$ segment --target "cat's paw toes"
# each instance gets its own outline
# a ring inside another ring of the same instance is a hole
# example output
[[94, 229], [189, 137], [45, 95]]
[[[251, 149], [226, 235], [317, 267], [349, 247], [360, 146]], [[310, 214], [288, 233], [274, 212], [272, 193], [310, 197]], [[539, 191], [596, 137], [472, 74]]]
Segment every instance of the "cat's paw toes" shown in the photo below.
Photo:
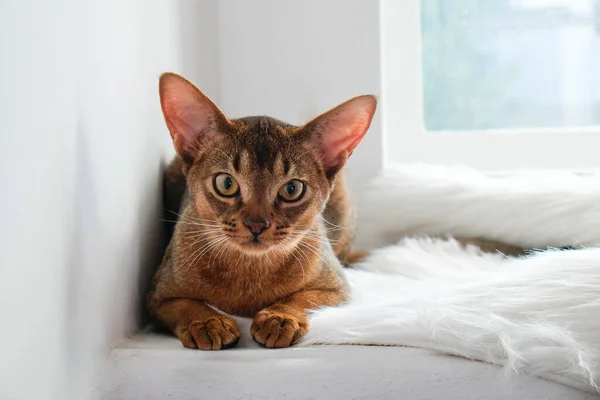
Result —
[[217, 350], [235, 347], [238, 343], [241, 333], [237, 323], [231, 318], [227, 316], [212, 317], [203, 321], [194, 321], [180, 331], [180, 338], [183, 345], [188, 348], [196, 348], [204, 350]]
[[255, 317], [251, 327], [251, 335], [256, 342], [268, 348], [279, 348], [288, 347], [298, 342], [308, 331], [308, 322], [304, 316], [298, 316], [290, 314], [267, 311], [261, 311]]

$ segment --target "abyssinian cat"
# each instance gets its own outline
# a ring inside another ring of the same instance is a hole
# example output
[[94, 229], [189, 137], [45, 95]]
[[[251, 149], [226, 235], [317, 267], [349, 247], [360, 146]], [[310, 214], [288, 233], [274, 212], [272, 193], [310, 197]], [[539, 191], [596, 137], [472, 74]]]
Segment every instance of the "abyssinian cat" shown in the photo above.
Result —
[[213, 350], [235, 347], [240, 336], [240, 330], [235, 321], [223, 313], [252, 317], [251, 335], [255, 341], [267, 347], [287, 347], [299, 341], [308, 331], [307, 315], [310, 309], [339, 305], [348, 299], [348, 288], [342, 266], [361, 256], [350, 251], [353, 234], [353, 213], [341, 170], [348, 158], [367, 132], [376, 109], [376, 97], [368, 95], [352, 98], [301, 126], [293, 126], [269, 117], [250, 117], [229, 120], [211, 100], [191, 83], [176, 74], [168, 73], [160, 77], [159, 92], [163, 114], [178, 156], [169, 168], [171, 173], [184, 172], [188, 195], [172, 238], [147, 298], [147, 306], [152, 316], [172, 331], [186, 347]]

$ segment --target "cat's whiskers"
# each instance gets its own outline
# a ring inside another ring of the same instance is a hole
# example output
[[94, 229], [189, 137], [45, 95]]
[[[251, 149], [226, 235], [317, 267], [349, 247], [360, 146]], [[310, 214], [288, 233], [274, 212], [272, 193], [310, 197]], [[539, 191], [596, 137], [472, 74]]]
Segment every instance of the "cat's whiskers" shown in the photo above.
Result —
[[306, 253], [298, 246], [297, 248], [296, 246], [296, 251], [297, 249], [299, 253], [306, 259], [307, 263], [310, 263], [311, 260], [310, 259]]
[[309, 231], [309, 233], [305, 235], [305, 237], [313, 239], [320, 241], [325, 239], [328, 240], [331, 244], [335, 244], [339, 242], [339, 240], [335, 239], [330, 239], [326, 237], [324, 239], [323, 236], [319, 234], [311, 233]]
[[273, 268], [274, 266], [269, 254], [269, 252], [265, 252], [264, 255], [264, 260], [265, 258], [269, 265], [269, 267]]
[[223, 246], [217, 257], [217, 259], [220, 259], [221, 255], [221, 253], [225, 253], [226, 254], [225, 250], [227, 249], [228, 250], [232, 245], [232, 244], [231, 240], [227, 240]]
[[[302, 282], [306, 281], [305, 280], [305, 271], [304, 266], [298, 257], [294, 254], [295, 250], [297, 250], [302, 251], [296, 247], [289, 250], [286, 248], [281, 248], [279, 247], [279, 243], [276, 247], [276, 251], [281, 255], [285, 256], [286, 254], [290, 254], [297, 260], [298, 264], [301, 268], [302, 272]], [[288, 245], [292, 245], [294, 244], [294, 240], [288, 237], [282, 240], [282, 243]], [[304, 255], [309, 263], [310, 263], [310, 259]]]
[[206, 253], [211, 252], [227, 239], [227, 237], [223, 235], [222, 235], [217, 238], [211, 242], [201, 247], [205, 249], [197, 255], [192, 261], [192, 265], [197, 261], [195, 260], [201, 259]]
[[347, 229], [354, 228], [357, 226], [355, 225], [337, 225], [326, 220], [324, 216], [323, 215], [319, 215], [319, 217], [322, 221], [331, 226], [335, 228], [342, 229]]
[[210, 234], [207, 233], [206, 235], [195, 236], [191, 238], [194, 239], [193, 243], [192, 243], [188, 245], [183, 249], [181, 250], [186, 250], [198, 244], [208, 240], [212, 239], [212, 235], [211, 237]]
[[344, 228], [325, 228], [322, 230], [326, 233], [328, 233], [342, 231], [353, 229], [355, 228], [351, 227], [346, 227]]
[[270, 247], [272, 248], [268, 250], [263, 253], [263, 255], [269, 264], [270, 267], [273, 268], [277, 267], [276, 263], [274, 263], [271, 257], [272, 253], [277, 253], [277, 247], [273, 246]]
[[[349, 225], [347, 226], [341, 226], [329, 228], [323, 227], [319, 230], [326, 233], [344, 230], [354, 229], [356, 227], [354, 226]], [[303, 225], [296, 225], [296, 227], [301, 228], [311, 228], [315, 225], [313, 224], [307, 224]]]
[[[183, 265], [187, 265], [188, 261], [194, 257], [202, 248], [208, 244], [212, 243], [211, 242], [200, 245], [198, 249], [193, 250], [192, 254], [190, 255], [184, 260]], [[187, 247], [190, 247], [197, 244], [198, 243], [203, 241], [204, 240], [200, 240], [197, 242], [192, 243], [190, 246]], [[208, 238], [208, 240], [213, 239], [214, 241], [214, 238]], [[189, 264], [193, 266], [193, 262]], [[195, 258], [194, 261], [195, 263]]]
[[177, 221], [167, 220], [163, 220], [161, 221], [168, 222], [175, 222], [178, 224], [186, 225], [190, 225], [202, 227], [219, 227], [222, 225], [218, 224], [207, 224], [194, 222], [180, 221], [182, 220]]
[[300, 265], [302, 270], [303, 280], [304, 282], [305, 277], [305, 273], [304, 266], [302, 263], [294, 253], [294, 250], [298, 250], [299, 253], [306, 259], [308, 264], [310, 264], [310, 258], [303, 252], [301, 248], [297, 246], [293, 251], [292, 249], [292, 254], [298, 261]]
[[[317, 248], [313, 245], [312, 244], [307, 242], [308, 241], [300, 241], [299, 246], [305, 246], [307, 250], [311, 251], [314, 254], [329, 268], [335, 273], [336, 272], [333, 267], [329, 264], [329, 262], [321, 253], [321, 249]], [[319, 244], [324, 245], [323, 241]]]
[[331, 227], [323, 226], [322, 229], [325, 233], [335, 232], [349, 230], [354, 230], [356, 229], [356, 225], [347, 225], [341, 226], [343, 225], [337, 225], [330, 223], [327, 221], [322, 217], [321, 218], [322, 220], [328, 224], [332, 226]]
[[222, 235], [217, 235], [219, 236], [207, 238], [208, 242], [201, 245], [196, 249], [193, 252], [184, 262], [184, 264], [188, 262], [191, 258], [192, 260], [188, 265], [193, 266], [196, 262], [207, 250], [212, 248], [215, 244], [220, 242], [223, 238]]
[[278, 245], [284, 245], [284, 247], [289, 245], [290, 246], [285, 248], [288, 252], [291, 248], [295, 247], [296, 243], [302, 236], [303, 235], [298, 235], [295, 233], [300, 232], [295, 230], [290, 229], [288, 230], [278, 232], [281, 234], [278, 237], [279, 241]]
[[[289, 232], [290, 235], [296, 235], [297, 239], [299, 237], [314, 239], [318, 241], [322, 241], [324, 239], [322, 235], [314, 232], [295, 229], [290, 231]], [[331, 244], [335, 244], [338, 243], [338, 240], [325, 237]]]
[[[164, 210], [173, 214], [187, 221], [192, 222], [210, 222], [219, 223], [219, 221], [217, 220], [200, 218], [187, 215], [183, 215], [171, 210], [165, 209]], [[180, 220], [178, 221], [173, 221], [176, 222], [180, 222]]]
[[[229, 242], [229, 238], [225, 235], [224, 236], [224, 240], [220, 242], [212, 252], [211, 256], [210, 256], [208, 261], [208, 265], [211, 265], [213, 257], [215, 257], [216, 261], [220, 259], [220, 255]], [[216, 248], [220, 246], [220, 250]]]
[[221, 232], [221, 229], [214, 229], [210, 230], [196, 231], [199, 233], [193, 234], [189, 234], [186, 232], [187, 237], [194, 241], [182, 250], [186, 250], [196, 245], [212, 238], [213, 238], [214, 234]]
[[202, 229], [200, 230], [188, 232], [188, 231], [185, 232], [186, 236], [190, 237], [194, 237], [205, 233], [210, 234], [210, 233], [221, 232], [222, 230], [222, 228], [220, 227], [218, 228]]
[[319, 258], [323, 265], [330, 269], [332, 272], [336, 273], [336, 271], [334, 269], [325, 258], [322, 257], [317, 251], [306, 245], [306, 243], [304, 243], [300, 245], [302, 246], [306, 246], [306, 249], [310, 252], [312, 253]]
[[205, 233], [210, 233], [221, 232], [223, 228], [219, 227], [200, 227], [196, 230], [194, 230], [190, 231], [186, 229], [193, 229], [195, 228], [186, 227], [184, 234], [186, 238], [190, 237], [194, 237]]

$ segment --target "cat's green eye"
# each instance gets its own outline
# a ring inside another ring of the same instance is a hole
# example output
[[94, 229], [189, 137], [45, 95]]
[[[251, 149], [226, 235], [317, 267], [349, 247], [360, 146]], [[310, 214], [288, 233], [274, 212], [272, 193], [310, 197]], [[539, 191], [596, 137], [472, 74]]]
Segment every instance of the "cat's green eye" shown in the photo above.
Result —
[[225, 173], [221, 173], [215, 176], [213, 183], [215, 191], [220, 195], [224, 197], [232, 197], [238, 194], [239, 190], [239, 185], [237, 181], [230, 175]]
[[305, 184], [299, 180], [295, 179], [288, 182], [282, 186], [279, 190], [278, 194], [280, 199], [287, 202], [293, 202], [297, 201], [301, 199], [305, 192]]

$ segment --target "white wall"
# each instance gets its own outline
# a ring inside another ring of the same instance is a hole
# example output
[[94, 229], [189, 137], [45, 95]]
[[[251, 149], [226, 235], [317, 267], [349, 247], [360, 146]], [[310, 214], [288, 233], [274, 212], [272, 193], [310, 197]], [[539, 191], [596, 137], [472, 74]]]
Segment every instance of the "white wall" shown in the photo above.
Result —
[[[80, 1], [76, 0], [36, 1], [7, 0], [0, 2], [0, 174], [3, 195], [0, 210], [0, 305], [2, 311], [0, 381], [0, 399], [87, 399], [111, 344], [140, 327], [141, 300], [160, 249], [160, 170], [173, 151], [161, 116], [157, 95], [157, 77], [167, 70], [183, 73], [210, 95], [230, 115], [267, 114], [298, 124], [348, 98], [363, 93], [380, 94], [378, 3], [356, 0], [305, 1], [301, 2], [188, 0]], [[379, 116], [366, 139], [353, 156], [350, 164], [353, 187], [379, 168], [382, 142]]]
[[68, 45], [70, 34], [66, 17], [57, 16], [52, 22], [45, 17], [54, 5], [40, 3], [35, 13], [13, 1], [0, 3], [0, 179], [2, 190], [0, 213], [0, 304], [1, 316], [0, 337], [2, 360], [0, 364], [0, 398], [13, 400], [58, 390], [58, 381], [66, 365], [65, 321], [66, 313], [67, 268], [72, 259], [69, 243], [76, 236], [73, 195], [74, 187], [72, 167], [75, 162], [76, 122], [73, 113], [75, 107], [74, 82], [71, 78], [74, 68]]
[[86, 399], [111, 343], [138, 329], [142, 296], [147, 284], [148, 268], [156, 264], [160, 242], [160, 185], [162, 163], [171, 152], [169, 137], [161, 117], [157, 94], [157, 78], [161, 72], [169, 70], [186, 72], [211, 94], [216, 95], [214, 30], [215, 2], [143, 0], [131, 1], [9, 1], [0, 2], [0, 153], [2, 200], [0, 211], [0, 285], [1, 331], [0, 399]]
[[[349, 0], [316, 0], [294, 1], [266, 0], [249, 1], [221, 0], [218, 4], [218, 98], [220, 107], [229, 115], [236, 117], [255, 114], [269, 115], [291, 123], [300, 124], [343, 101], [361, 94], [380, 94], [379, 13], [379, 1]], [[379, 111], [369, 133], [353, 155], [348, 166], [352, 186], [358, 188], [364, 179], [370, 176], [382, 166], [382, 138]]]

